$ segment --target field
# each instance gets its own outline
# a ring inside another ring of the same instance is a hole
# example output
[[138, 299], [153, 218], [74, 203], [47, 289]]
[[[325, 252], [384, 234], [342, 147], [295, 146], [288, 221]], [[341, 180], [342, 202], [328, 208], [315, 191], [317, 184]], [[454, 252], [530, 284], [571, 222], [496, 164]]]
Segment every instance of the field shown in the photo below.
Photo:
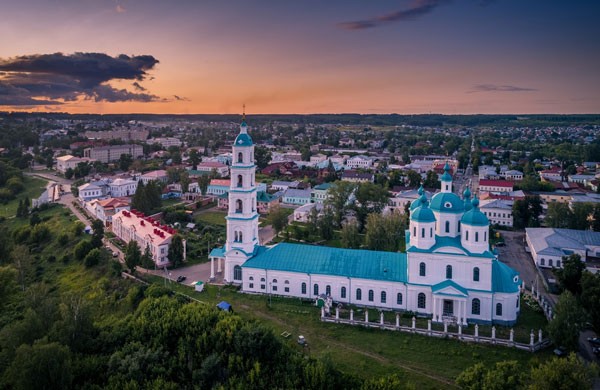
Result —
[[[397, 373], [420, 389], [434, 389], [444, 387], [455, 387], [454, 380], [458, 374], [466, 368], [478, 362], [489, 365], [502, 360], [518, 360], [524, 367], [535, 361], [547, 359], [551, 355], [548, 351], [534, 354], [505, 347], [495, 347], [465, 343], [453, 340], [440, 339], [398, 332], [361, 328], [363, 327], [323, 323], [319, 319], [319, 309], [314, 306], [312, 301], [303, 301], [296, 299], [240, 294], [232, 287], [207, 286], [202, 293], [194, 292], [190, 287], [173, 283], [169, 286], [176, 291], [190, 296], [210, 305], [214, 305], [223, 299], [231, 303], [236, 313], [249, 320], [257, 320], [270, 326], [277, 335], [287, 332], [292, 335], [281, 340], [298, 349], [296, 342], [298, 335], [304, 335], [310, 346], [301, 352], [317, 357], [329, 359], [340, 369], [364, 378]], [[524, 308], [523, 316], [526, 320], [523, 329], [535, 323], [543, 322], [539, 315]], [[149, 276], [149, 281], [156, 283], [165, 283], [161, 278]], [[498, 335], [504, 330], [506, 334], [510, 329], [498, 327]], [[377, 318], [374, 310], [370, 318]], [[490, 331], [480, 328], [482, 333]], [[403, 319], [405, 325], [409, 319]]]
[[224, 212], [209, 211], [207, 212], [202, 212], [195, 216], [195, 222], [202, 222], [214, 225], [225, 226], [226, 224], [225, 216], [228, 215]]

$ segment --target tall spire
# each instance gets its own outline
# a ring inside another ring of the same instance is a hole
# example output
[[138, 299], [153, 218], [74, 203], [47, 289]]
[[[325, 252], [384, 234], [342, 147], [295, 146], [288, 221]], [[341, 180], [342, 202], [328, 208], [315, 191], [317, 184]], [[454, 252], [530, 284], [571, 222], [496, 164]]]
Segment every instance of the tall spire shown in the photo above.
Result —
[[244, 134], [247, 133], [247, 126], [245, 112], [245, 104], [243, 104], [243, 110], [242, 121], [240, 125], [240, 133]]

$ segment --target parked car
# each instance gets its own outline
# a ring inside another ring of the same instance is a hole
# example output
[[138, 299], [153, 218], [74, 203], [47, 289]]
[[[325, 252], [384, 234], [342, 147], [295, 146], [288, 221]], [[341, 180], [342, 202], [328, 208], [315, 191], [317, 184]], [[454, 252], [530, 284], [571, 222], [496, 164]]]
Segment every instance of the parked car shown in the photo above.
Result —
[[118, 257], [118, 253], [117, 252], [113, 252], [112, 254], [113, 258], [117, 258]]
[[557, 348], [553, 350], [553, 352], [556, 356], [561, 357], [563, 357], [567, 355], [567, 352], [565, 348], [563, 347], [557, 347]]
[[598, 337], [589, 337], [588, 336], [587, 341], [594, 346], [599, 347], [600, 347], [600, 338]]
[[177, 278], [177, 282], [180, 283], [186, 280], [187, 279], [186, 276], [181, 275]]
[[303, 335], [299, 335], [297, 340], [298, 344], [303, 346], [306, 345], [306, 340], [304, 336]]

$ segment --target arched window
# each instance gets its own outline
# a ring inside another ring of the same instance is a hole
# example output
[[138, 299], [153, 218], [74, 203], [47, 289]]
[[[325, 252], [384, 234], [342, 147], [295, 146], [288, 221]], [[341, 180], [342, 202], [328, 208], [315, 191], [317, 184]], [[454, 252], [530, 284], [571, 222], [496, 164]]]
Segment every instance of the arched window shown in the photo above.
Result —
[[426, 264], [423, 262], [421, 262], [419, 266], [419, 275], [422, 276], [426, 276]]
[[458, 227], [458, 231], [460, 234], [461, 228], [461, 222], [459, 220], [457, 227]]
[[425, 230], [426, 229], [422, 228], [422, 230], [421, 234], [422, 232], [421, 237], [424, 238], [425, 236]]
[[417, 237], [415, 236], [417, 236], [416, 231], [416, 227], [413, 227], [413, 236]]
[[286, 280], [285, 279], [284, 284], [288, 285], [289, 283], [290, 285], [289, 281], [290, 280]]
[[448, 233], [450, 232], [450, 223], [451, 222], [447, 221], [445, 223], [445, 232]]
[[468, 241], [469, 239], [469, 233], [468, 229], [465, 233], [465, 240]]
[[238, 187], [242, 187], [243, 185], [243, 179], [242, 175], [238, 175], [237, 186]]
[[561, 266], [561, 262], [562, 261], [558, 260], [556, 262], [556, 267], [560, 268]]
[[305, 282], [304, 281], [301, 285], [301, 292], [302, 294], [306, 294], [307, 292], [307, 286]]
[[373, 290], [369, 290], [368, 295], [368, 300], [369, 302], [373, 302], [374, 300], [374, 294]]
[[381, 295], [381, 303], [386, 303], [387, 299], [387, 295], [385, 291], [382, 291], [380, 295]]
[[475, 242], [478, 242], [479, 235], [478, 232], [475, 232]]
[[402, 293], [397, 293], [397, 305], [402, 305], [403, 303], [403, 297]]
[[433, 237], [433, 228], [430, 228], [430, 237]]
[[255, 280], [254, 279], [253, 276], [250, 276], [249, 279], [251, 281]]
[[261, 278], [261, 282], [265, 282], [267, 280], [265, 278]]
[[278, 282], [277, 279], [273, 279], [272, 282], [274, 284], [276, 284]]
[[452, 279], [452, 267], [451, 265], [447, 265], [446, 268], [446, 279]]
[[319, 288], [318, 284], [315, 283], [313, 287], [313, 295], [317, 296], [319, 293]]
[[341, 298], [345, 299], [346, 297], [346, 287], [341, 287]]
[[330, 296], [331, 294], [331, 287], [330, 285], [326, 285], [326, 295]]
[[501, 303], [497, 303], [496, 308], [496, 316], [502, 316], [502, 305]]
[[519, 303], [520, 299], [518, 297], [516, 300], [516, 307], [519, 308]]
[[478, 282], [480, 279], [480, 271], [478, 267], [475, 267], [473, 270], [473, 281], [474, 281]]
[[427, 308], [426, 307], [426, 297], [424, 293], [419, 293], [418, 296], [418, 308], [423, 309]]
[[551, 268], [553, 265], [553, 260], [551, 259], [548, 260], [548, 264]]
[[484, 242], [487, 241], [487, 232], [484, 232]]
[[239, 200], [236, 200], [236, 213], [242, 213], [243, 211], [243, 203], [241, 199], [237, 199]]
[[237, 266], [234, 266], [234, 280], [241, 280], [242, 278], [242, 269], [239, 265], [235, 265]]
[[541, 264], [542, 266], [545, 265], [545, 259], [543, 258], [541, 258], [540, 262], [540, 266]]
[[238, 163], [243, 163], [243, 154], [244, 153], [240, 152], [238, 154]]
[[362, 299], [362, 291], [359, 287], [356, 291], [356, 300], [359, 301]]
[[472, 300], [472, 308], [471, 313], [474, 315], [480, 315], [480, 300], [477, 298], [476, 298]]

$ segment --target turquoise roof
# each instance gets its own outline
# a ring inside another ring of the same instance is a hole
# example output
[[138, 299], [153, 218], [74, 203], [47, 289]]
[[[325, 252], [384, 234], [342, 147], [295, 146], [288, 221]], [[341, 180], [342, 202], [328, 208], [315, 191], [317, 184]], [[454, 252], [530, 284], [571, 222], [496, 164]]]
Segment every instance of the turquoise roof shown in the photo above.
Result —
[[421, 206], [420, 196], [418, 198], [411, 202], [410, 209], [412, 211]]
[[519, 291], [519, 286], [521, 282], [518, 277], [519, 273], [507, 265], [495, 259], [492, 263], [492, 292], [509, 293], [514, 293]]
[[407, 282], [407, 260], [405, 253], [349, 249], [285, 243], [281, 243], [245, 262], [243, 268], [265, 269], [300, 273], [330, 275], [377, 280]]
[[417, 222], [422, 222], [426, 223], [431, 222], [435, 222], [436, 220], [432, 210], [428, 207], [424, 206], [420, 206], [413, 210], [413, 211], [410, 216], [410, 220]]
[[464, 191], [463, 192], [463, 197], [466, 199], [470, 199], [471, 195], [471, 192], [469, 187], [466, 187]]
[[[446, 280], [442, 282], [432, 286], [432, 292], [435, 293], [444, 289], [448, 287], [451, 287], [455, 289], [465, 296], [468, 295], [468, 290], [455, 282], [451, 280]], [[453, 295], [451, 294], [447, 294], [447, 293], [444, 295]]]
[[435, 242], [434, 246], [429, 249], [420, 249], [414, 246], [407, 247], [407, 252], [431, 253], [432, 252], [437, 251], [437, 253], [446, 253], [456, 255], [461, 255], [450, 251], [446, 252], [441, 248], [449, 247], [453, 248], [457, 248], [465, 252], [467, 256], [481, 257], [494, 259], [495, 257], [490, 251], [486, 251], [483, 253], [473, 253], [464, 248], [461, 244], [461, 240], [460, 236], [455, 237], [441, 236], [435, 235]]
[[245, 133], [240, 133], [236, 138], [234, 142], [234, 146], [237, 147], [246, 147], [253, 146], [253, 142], [249, 134]]
[[464, 212], [464, 205], [462, 201], [456, 194], [449, 192], [439, 192], [432, 197], [431, 202], [431, 207], [434, 211], [450, 213], [460, 213]]
[[331, 183], [325, 183], [319, 184], [314, 187], [314, 190], [327, 190], [331, 187], [333, 183], [329, 182]]
[[225, 251], [224, 247], [219, 247], [221, 248], [215, 248], [210, 252], [209, 257], [225, 258]]
[[258, 193], [257, 191], [257, 202], [271, 202], [277, 199], [279, 197], [266, 193], [268, 192], [263, 191], [259, 191]]
[[466, 212], [461, 219], [461, 224], [464, 224], [472, 226], [485, 226], [489, 225], [489, 221], [485, 214], [479, 210], [478, 206], [480, 201], [475, 197], [472, 202], [472, 209]]
[[442, 175], [440, 179], [441, 181], [446, 182], [450, 182], [452, 181], [452, 177], [446, 170]]

